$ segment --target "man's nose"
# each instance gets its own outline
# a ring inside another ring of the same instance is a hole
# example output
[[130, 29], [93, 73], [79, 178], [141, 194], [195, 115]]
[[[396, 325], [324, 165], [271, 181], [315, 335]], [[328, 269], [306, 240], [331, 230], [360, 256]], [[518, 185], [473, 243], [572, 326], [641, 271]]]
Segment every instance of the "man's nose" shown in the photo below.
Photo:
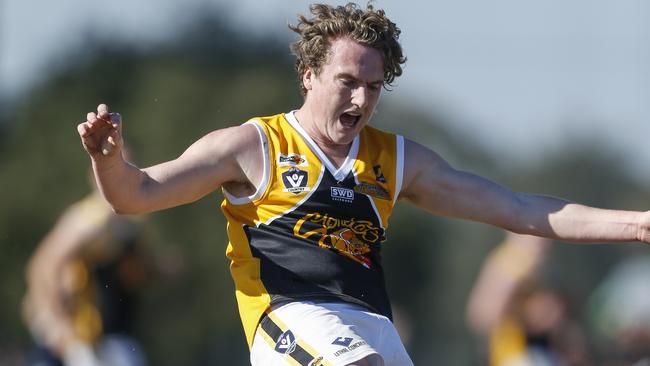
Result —
[[363, 109], [366, 107], [369, 100], [369, 88], [366, 86], [360, 86], [356, 88], [355, 89], [352, 96], [352, 103], [358, 107], [359, 109]]

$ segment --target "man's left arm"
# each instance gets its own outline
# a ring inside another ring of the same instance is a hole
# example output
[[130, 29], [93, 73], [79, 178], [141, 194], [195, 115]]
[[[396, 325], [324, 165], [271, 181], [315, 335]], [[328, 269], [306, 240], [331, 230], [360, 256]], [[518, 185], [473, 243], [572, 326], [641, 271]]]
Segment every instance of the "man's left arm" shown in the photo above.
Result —
[[406, 139], [404, 155], [410, 157], [405, 161], [403, 185], [400, 197], [434, 214], [477, 221], [496, 226], [514, 232], [576, 242], [600, 242], [641, 241], [650, 243], [650, 211], [644, 212], [601, 209], [570, 202], [561, 198], [517, 192], [477, 175], [455, 169], [437, 154], [426, 147]]

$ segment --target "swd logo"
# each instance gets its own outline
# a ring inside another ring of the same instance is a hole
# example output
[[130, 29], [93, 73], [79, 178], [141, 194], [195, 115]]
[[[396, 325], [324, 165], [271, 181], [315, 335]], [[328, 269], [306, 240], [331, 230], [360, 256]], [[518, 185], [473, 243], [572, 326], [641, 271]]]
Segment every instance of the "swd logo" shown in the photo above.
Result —
[[332, 200], [346, 202], [351, 203], [354, 199], [354, 191], [351, 189], [344, 188], [340, 187], [330, 187], [331, 196]]

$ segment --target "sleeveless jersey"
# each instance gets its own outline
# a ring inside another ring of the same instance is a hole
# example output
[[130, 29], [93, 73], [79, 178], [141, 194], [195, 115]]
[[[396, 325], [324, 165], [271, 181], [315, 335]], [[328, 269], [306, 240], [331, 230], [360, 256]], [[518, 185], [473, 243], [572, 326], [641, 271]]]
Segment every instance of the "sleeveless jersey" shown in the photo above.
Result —
[[248, 121], [258, 129], [263, 146], [263, 178], [256, 192], [251, 196], [242, 198], [234, 197], [224, 190], [226, 198], [221, 205], [228, 222], [227, 230], [230, 241], [226, 253], [231, 262], [231, 273], [235, 283], [238, 306], [249, 347], [251, 346], [256, 327], [265, 310], [272, 304], [295, 300], [340, 301], [358, 304], [390, 318], [391, 308], [385, 288], [381, 259], [381, 243], [385, 240], [388, 221], [402, 184], [403, 164], [403, 138], [366, 126], [354, 140], [344, 163], [337, 169], [304, 130], [292, 113], [256, 118]]

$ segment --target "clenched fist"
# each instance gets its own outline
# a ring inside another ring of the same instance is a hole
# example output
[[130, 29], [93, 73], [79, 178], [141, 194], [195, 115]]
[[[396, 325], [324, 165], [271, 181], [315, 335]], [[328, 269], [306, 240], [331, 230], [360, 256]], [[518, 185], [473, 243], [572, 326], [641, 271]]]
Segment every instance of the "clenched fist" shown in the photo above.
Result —
[[92, 158], [108, 157], [113, 156], [120, 151], [123, 145], [123, 141], [121, 131], [121, 117], [119, 113], [109, 113], [107, 105], [101, 103], [97, 109], [97, 113], [91, 112], [87, 113], [86, 121], [79, 124], [77, 129], [85, 149]]

